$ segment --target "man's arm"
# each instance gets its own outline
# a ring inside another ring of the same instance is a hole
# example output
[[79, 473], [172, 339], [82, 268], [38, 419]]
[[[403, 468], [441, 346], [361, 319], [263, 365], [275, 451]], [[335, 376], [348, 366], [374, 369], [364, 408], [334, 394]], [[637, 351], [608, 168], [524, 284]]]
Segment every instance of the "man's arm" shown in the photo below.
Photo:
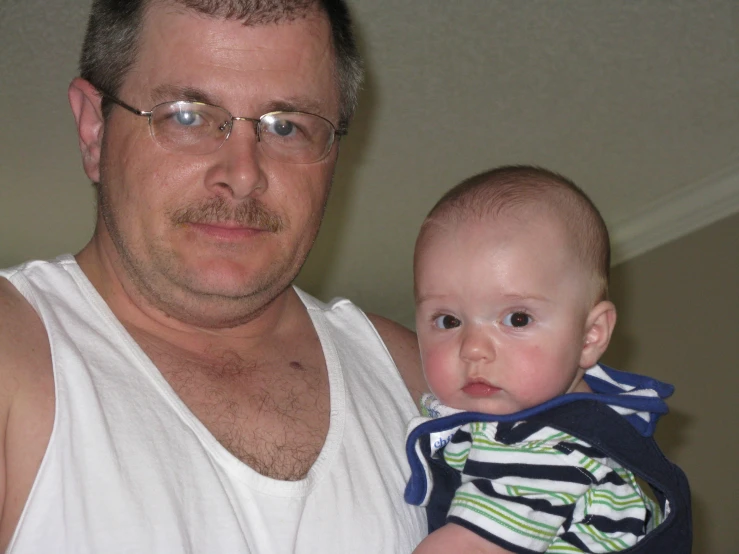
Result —
[[46, 332], [40, 319], [33, 308], [8, 280], [0, 278], [0, 553], [6, 548], [17, 524], [44, 454], [53, 425], [54, 403], [54, 386], [50, 352]]
[[428, 387], [423, 376], [419, 350], [416, 334], [405, 327], [386, 318], [373, 314], [368, 314], [368, 317], [375, 327], [386, 345], [405, 382], [405, 384], [417, 404], [422, 394], [428, 391]]
[[[18, 388], [18, 381], [10, 370], [9, 363], [5, 360], [8, 356], [8, 349], [13, 347], [9, 343], [12, 337], [6, 329], [11, 323], [13, 304], [13, 298], [6, 295], [4, 289], [7, 281], [0, 278], [0, 530], [2, 530], [2, 525], [6, 492], [6, 459], [5, 455], [6, 431], [12, 399]], [[0, 539], [0, 550], [4, 549], [4, 544]]]

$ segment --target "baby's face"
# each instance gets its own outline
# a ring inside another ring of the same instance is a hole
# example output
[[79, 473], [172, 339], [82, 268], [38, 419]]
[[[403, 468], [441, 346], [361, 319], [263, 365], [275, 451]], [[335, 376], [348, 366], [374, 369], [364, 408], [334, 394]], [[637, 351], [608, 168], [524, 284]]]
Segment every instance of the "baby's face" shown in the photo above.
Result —
[[416, 258], [416, 326], [426, 378], [431, 390], [445, 404], [458, 409], [498, 414], [508, 414], [533, 406], [564, 393], [583, 390], [581, 356], [586, 333], [586, 320], [592, 304], [590, 278], [568, 246], [564, 227], [551, 214], [531, 212], [496, 216], [454, 224], [433, 225], [420, 241]]

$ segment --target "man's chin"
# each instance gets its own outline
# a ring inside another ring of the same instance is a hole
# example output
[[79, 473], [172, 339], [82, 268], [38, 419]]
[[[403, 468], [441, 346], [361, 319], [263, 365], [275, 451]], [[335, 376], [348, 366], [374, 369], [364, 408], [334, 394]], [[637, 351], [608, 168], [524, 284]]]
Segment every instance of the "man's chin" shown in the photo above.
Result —
[[186, 290], [195, 295], [205, 297], [209, 296], [222, 297], [225, 302], [230, 299], [237, 300], [257, 296], [272, 288], [275, 280], [268, 275], [244, 267], [231, 264], [221, 264], [213, 263], [189, 272], [185, 275], [181, 275], [181, 279], [174, 279]]
[[164, 289], [165, 294], [160, 295], [155, 292], [152, 299], [160, 310], [183, 323], [206, 328], [229, 328], [238, 326], [253, 319], [263, 312], [285, 289], [289, 284], [283, 286], [276, 282], [252, 281], [242, 275], [238, 277], [225, 275], [221, 272], [217, 273], [209, 272], [194, 279], [190, 276], [187, 280], [171, 279], [169, 286]]

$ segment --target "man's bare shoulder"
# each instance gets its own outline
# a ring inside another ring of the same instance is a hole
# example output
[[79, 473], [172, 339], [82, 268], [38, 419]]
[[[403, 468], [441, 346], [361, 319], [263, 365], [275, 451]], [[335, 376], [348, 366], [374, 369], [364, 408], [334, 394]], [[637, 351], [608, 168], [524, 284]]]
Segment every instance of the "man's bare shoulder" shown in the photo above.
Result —
[[0, 278], [0, 552], [5, 548], [16, 525], [37, 471], [53, 425], [54, 389], [50, 350], [46, 330], [35, 310], [13, 285], [4, 278]]
[[20, 292], [6, 279], [0, 277], [0, 379], [6, 378], [15, 381], [20, 378], [20, 370], [26, 367], [38, 367], [37, 361], [49, 362], [49, 351], [47, 335], [42, 322], [35, 310]]
[[425, 380], [422, 373], [419, 349], [416, 334], [407, 328], [387, 318], [374, 314], [367, 314], [369, 318], [385, 343], [402, 376], [409, 391], [417, 402], [422, 394], [428, 390]]
[[26, 400], [41, 393], [45, 398], [53, 388], [53, 379], [50, 349], [46, 331], [40, 318], [32, 306], [14, 286], [4, 278], [0, 278], [0, 423], [2, 430], [6, 429], [7, 417], [12, 406], [25, 404]]
[[4, 429], [8, 413], [12, 404], [18, 399], [19, 395], [34, 394], [43, 389], [45, 395], [53, 384], [50, 349], [46, 331], [40, 318], [32, 306], [8, 280], [0, 277], [0, 423]]

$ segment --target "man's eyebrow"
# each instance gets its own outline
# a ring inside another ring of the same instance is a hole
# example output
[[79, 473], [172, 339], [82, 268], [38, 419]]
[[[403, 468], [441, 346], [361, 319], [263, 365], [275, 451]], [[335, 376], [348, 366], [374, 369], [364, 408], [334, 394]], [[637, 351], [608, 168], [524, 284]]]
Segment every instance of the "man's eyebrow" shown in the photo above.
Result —
[[294, 98], [289, 98], [270, 102], [265, 105], [265, 112], [278, 111], [299, 111], [319, 115], [328, 118], [325, 108], [322, 104], [306, 97], [292, 97]]
[[[181, 86], [169, 84], [163, 84], [154, 88], [152, 92], [152, 98], [155, 103], [178, 100], [201, 102], [218, 106], [222, 106], [221, 101], [200, 89], [188, 86]], [[256, 117], [274, 111], [297, 111], [315, 114], [330, 119], [323, 104], [313, 99], [302, 96], [297, 96], [289, 98], [271, 101], [263, 105], [261, 114], [233, 114], [237, 116]]]
[[207, 103], [217, 105], [217, 101], [215, 100], [204, 91], [193, 87], [164, 84], [154, 88], [152, 92], [152, 97], [155, 102], [163, 102], [175, 100], [182, 100]]

